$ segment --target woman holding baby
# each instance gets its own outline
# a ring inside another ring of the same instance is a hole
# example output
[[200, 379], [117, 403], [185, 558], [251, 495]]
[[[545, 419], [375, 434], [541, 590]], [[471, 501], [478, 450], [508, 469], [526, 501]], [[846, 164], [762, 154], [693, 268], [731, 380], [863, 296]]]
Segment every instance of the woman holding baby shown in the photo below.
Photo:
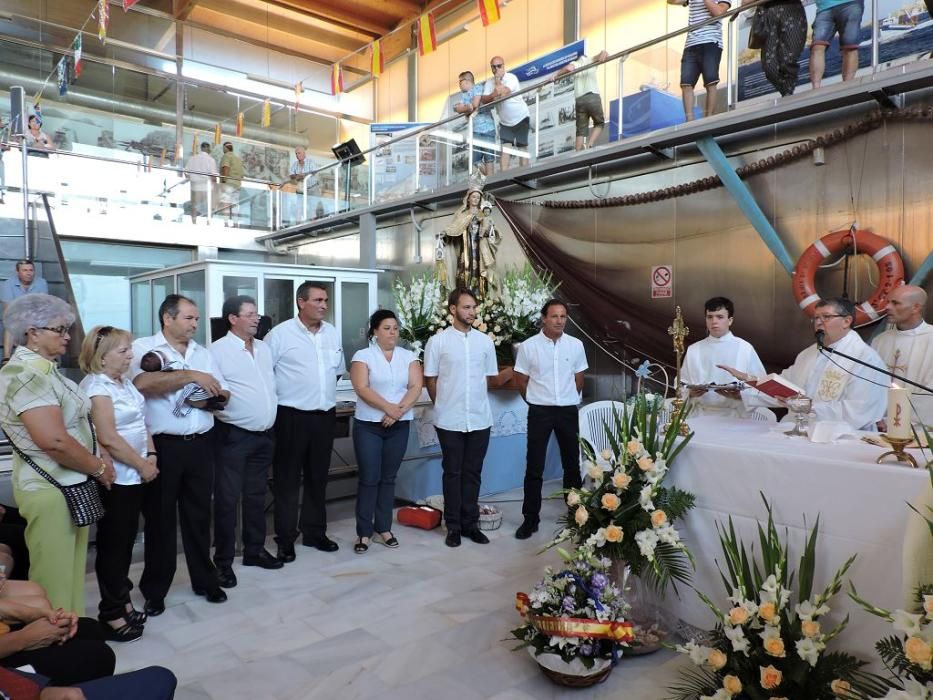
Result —
[[128, 331], [110, 326], [96, 326], [84, 339], [79, 359], [80, 368], [87, 374], [79, 387], [91, 401], [91, 416], [100, 444], [112, 457], [116, 478], [110, 490], [101, 493], [106, 514], [97, 524], [97, 553], [95, 568], [100, 590], [99, 620], [110, 627], [112, 641], [133, 641], [142, 636], [146, 613], [134, 610], [130, 597], [132, 586], [128, 576], [143, 498], [143, 484], [158, 477], [157, 458], [152, 439], [146, 427], [143, 397], [126, 375], [133, 357], [132, 336]]

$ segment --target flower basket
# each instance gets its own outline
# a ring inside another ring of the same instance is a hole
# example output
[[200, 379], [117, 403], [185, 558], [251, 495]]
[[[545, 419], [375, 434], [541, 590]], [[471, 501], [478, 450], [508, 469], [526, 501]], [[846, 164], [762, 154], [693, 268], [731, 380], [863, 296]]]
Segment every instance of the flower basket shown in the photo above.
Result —
[[489, 531], [498, 529], [501, 525], [502, 519], [502, 513], [496, 507], [489, 505], [480, 505], [480, 512], [478, 522], [478, 526], [480, 530], [485, 530]]
[[577, 659], [567, 662], [559, 654], [542, 654], [535, 656], [535, 650], [529, 646], [528, 652], [537, 663], [543, 674], [555, 684], [571, 688], [586, 688], [604, 682], [612, 672], [612, 665], [610, 659], [598, 659], [593, 667], [588, 669]]

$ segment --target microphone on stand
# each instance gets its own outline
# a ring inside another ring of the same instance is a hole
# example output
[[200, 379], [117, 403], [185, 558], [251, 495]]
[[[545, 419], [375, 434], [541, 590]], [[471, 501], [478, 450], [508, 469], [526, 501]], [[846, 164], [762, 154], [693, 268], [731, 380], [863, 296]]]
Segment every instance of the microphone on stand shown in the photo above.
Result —
[[[822, 330], [817, 330], [814, 335], [820, 353], [825, 352], [839, 356], [892, 378], [905, 383], [929, 393], [933, 394], [933, 388], [928, 387], [889, 370], [885, 367], [879, 367], [842, 352], [824, 344], [823, 339], [826, 333]], [[854, 376], [867, 381], [871, 381], [844, 368], [843, 369]]]
[[815, 338], [817, 346], [822, 349], [827, 348], [824, 344], [823, 340], [825, 336], [825, 330], [817, 330], [815, 333]]

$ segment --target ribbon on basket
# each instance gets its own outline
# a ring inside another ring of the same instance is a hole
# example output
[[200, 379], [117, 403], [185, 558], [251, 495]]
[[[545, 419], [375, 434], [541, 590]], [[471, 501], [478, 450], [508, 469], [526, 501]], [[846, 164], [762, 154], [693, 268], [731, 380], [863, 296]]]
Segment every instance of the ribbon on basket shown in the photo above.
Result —
[[607, 639], [617, 642], [630, 641], [634, 639], [632, 622], [607, 621], [603, 622], [598, 620], [583, 618], [560, 617], [537, 615], [531, 612], [529, 596], [525, 593], [519, 592], [516, 596], [516, 608], [521, 616], [543, 633], [553, 636]]

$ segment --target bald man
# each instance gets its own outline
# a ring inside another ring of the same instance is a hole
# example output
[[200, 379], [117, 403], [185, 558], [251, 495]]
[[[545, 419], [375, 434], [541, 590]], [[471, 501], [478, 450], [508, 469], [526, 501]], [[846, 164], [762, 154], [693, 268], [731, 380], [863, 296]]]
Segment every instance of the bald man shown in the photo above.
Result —
[[499, 124], [499, 139], [502, 146], [501, 161], [502, 170], [509, 170], [511, 157], [510, 148], [524, 154], [519, 159], [521, 167], [527, 167], [529, 163], [527, 155], [530, 124], [530, 112], [522, 96], [513, 95], [520, 90], [519, 80], [514, 74], [506, 71], [504, 60], [501, 56], [494, 56], [490, 61], [492, 76], [486, 82], [480, 104], [488, 104], [497, 100], [503, 100], [496, 105]]
[[[904, 285], [888, 294], [888, 314], [895, 326], [877, 336], [871, 344], [887, 365], [888, 370], [928, 387], [933, 386], [933, 326], [923, 321], [927, 302], [927, 293], [918, 286]], [[910, 386], [915, 421], [919, 420], [928, 426], [933, 426], [933, 395]]]

